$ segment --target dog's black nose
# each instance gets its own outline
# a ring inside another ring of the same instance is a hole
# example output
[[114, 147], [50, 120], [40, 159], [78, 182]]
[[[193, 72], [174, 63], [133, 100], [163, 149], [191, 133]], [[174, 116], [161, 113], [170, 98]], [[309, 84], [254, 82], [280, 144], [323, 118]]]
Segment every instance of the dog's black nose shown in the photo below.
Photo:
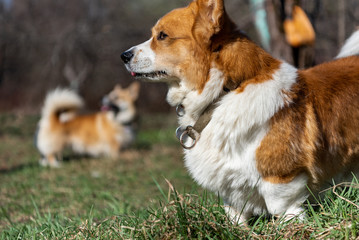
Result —
[[121, 59], [122, 59], [124, 63], [126, 63], [130, 62], [131, 58], [132, 60], [133, 54], [131, 50], [128, 51], [124, 52], [121, 54]]

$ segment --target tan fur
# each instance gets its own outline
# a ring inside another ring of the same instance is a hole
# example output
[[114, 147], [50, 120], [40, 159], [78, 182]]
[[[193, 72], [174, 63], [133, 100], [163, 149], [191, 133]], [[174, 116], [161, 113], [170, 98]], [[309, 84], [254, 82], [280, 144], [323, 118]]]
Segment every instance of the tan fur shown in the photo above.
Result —
[[[353, 163], [355, 158], [356, 164], [359, 147], [359, 109], [359, 64], [358, 57], [352, 57], [323, 64], [307, 70], [299, 71], [299, 82], [297, 88], [287, 95], [294, 102], [276, 114], [271, 121], [271, 130], [265, 138], [257, 152], [257, 165], [258, 169], [266, 180], [275, 183], [286, 183], [302, 172], [307, 172], [312, 178], [311, 186], [334, 176], [336, 172]], [[244, 35], [234, 29], [234, 25], [225, 14], [220, 17], [220, 10], [206, 13], [205, 1], [194, 1], [187, 8], [177, 9], [163, 17], [153, 29], [153, 41], [151, 46], [158, 56], [165, 55], [163, 65], [168, 64], [168, 56], [176, 59], [174, 64], [189, 85], [196, 89], [200, 94], [208, 79], [208, 74], [211, 63], [225, 74], [226, 80], [224, 87], [241, 92], [250, 84], [260, 83], [271, 79], [271, 75], [279, 68], [280, 61], [276, 60], [263, 50], [257, 46]], [[164, 32], [171, 37], [163, 41], [155, 40], [159, 32]], [[216, 21], [212, 22], [208, 18], [212, 13]], [[201, 7], [203, 12], [197, 13]], [[197, 40], [197, 44], [190, 43]]]
[[[266, 208], [270, 214], [301, 214], [301, 205], [308, 195], [306, 184], [315, 189], [333, 178], [343, 177], [350, 180], [352, 173], [359, 174], [359, 56], [348, 56], [304, 70], [298, 70], [279, 60], [274, 58], [240, 32], [226, 14], [222, 0], [195, 0], [186, 7], [174, 10], [161, 18], [153, 28], [149, 46], [145, 43], [133, 47], [122, 55], [127, 68], [134, 76], [145, 76], [153, 72], [161, 73], [160, 77], [149, 79], [155, 81], [166, 81], [171, 85], [167, 99], [171, 105], [181, 104], [184, 109], [184, 115], [179, 117], [180, 128], [195, 124], [203, 111], [215, 101], [216, 105], [212, 119], [207, 128], [214, 125], [216, 129], [203, 129], [211, 139], [199, 138], [196, 146], [186, 151], [185, 161], [192, 175], [200, 184], [219, 193], [240, 211], [246, 201], [234, 196], [242, 196], [250, 186], [251, 177], [259, 175], [257, 190], [258, 196], [248, 202], [254, 206], [245, 215], [263, 211], [257, 209]], [[232, 107], [233, 113], [237, 105], [241, 106], [251, 114], [248, 118], [256, 118], [252, 122], [244, 117], [245, 112], [238, 111], [238, 116], [231, 116], [223, 109]], [[217, 140], [219, 145], [213, 144], [214, 150], [204, 148], [200, 141], [210, 144]], [[242, 162], [245, 167], [255, 165], [255, 170], [249, 169], [251, 176], [246, 175], [246, 169], [239, 169]], [[258, 111], [243, 104], [249, 104], [254, 101]], [[267, 99], [265, 86], [271, 86], [267, 93], [273, 99]], [[216, 112], [226, 116], [229, 120], [220, 118]], [[232, 91], [227, 96], [222, 89]], [[247, 128], [241, 124], [254, 124]], [[231, 106], [229, 99], [235, 99]], [[218, 132], [228, 134], [222, 137]], [[249, 100], [241, 98], [249, 95]], [[353, 43], [345, 47], [350, 49]], [[248, 147], [249, 154], [243, 148]], [[223, 95], [222, 101], [216, 102]], [[230, 186], [229, 190], [224, 186]]]
[[288, 182], [301, 172], [307, 172], [311, 179], [310, 186], [320, 183], [334, 176], [339, 172], [345, 172], [358, 166], [359, 152], [359, 113], [358, 109], [359, 103], [359, 57], [349, 57], [320, 65], [300, 72], [300, 79], [296, 97], [292, 99], [293, 103], [276, 114], [272, 121], [271, 130], [263, 141], [257, 152], [258, 161], [257, 167], [268, 181], [282, 183]]
[[[119, 154], [119, 150], [126, 144], [133, 140], [131, 134], [125, 128], [123, 124], [134, 119], [136, 114], [135, 102], [138, 96], [139, 88], [139, 83], [133, 83], [128, 89], [122, 89], [118, 84], [106, 97], [108, 102], [115, 105], [120, 108], [119, 113], [115, 114], [114, 112], [109, 110], [87, 115], [80, 115], [76, 114], [76, 108], [70, 107], [71, 103], [67, 103], [59, 109], [59, 107], [53, 109], [47, 117], [43, 115], [40, 121], [37, 140], [37, 144], [40, 151], [43, 156], [42, 165], [59, 166], [55, 156], [60, 154], [66, 146], [70, 146], [76, 152], [82, 154], [88, 154], [92, 156], [105, 155], [113, 158], [117, 158]], [[65, 113], [73, 117], [66, 121], [61, 121], [61, 115], [64, 115]], [[121, 119], [122, 113], [126, 116]]]

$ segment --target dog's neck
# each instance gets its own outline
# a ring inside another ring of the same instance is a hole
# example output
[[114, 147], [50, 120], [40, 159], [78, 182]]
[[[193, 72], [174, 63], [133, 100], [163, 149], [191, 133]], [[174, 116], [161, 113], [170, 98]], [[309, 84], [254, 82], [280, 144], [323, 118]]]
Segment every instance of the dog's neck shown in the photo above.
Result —
[[168, 103], [172, 106], [176, 106], [180, 104], [184, 107], [185, 111], [185, 115], [179, 118], [179, 124], [184, 127], [189, 125], [193, 126], [205, 109], [217, 99], [221, 96], [226, 93], [223, 89], [224, 77], [223, 73], [215, 68], [211, 68], [209, 75], [209, 79], [201, 92], [196, 90], [190, 89], [184, 84], [176, 85], [171, 85], [168, 92], [167, 97]]
[[[184, 127], [189, 125], [193, 126], [206, 108], [227, 92], [232, 91], [239, 93], [245, 90], [248, 85], [261, 83], [272, 79], [272, 75], [280, 69], [282, 62], [274, 58], [250, 40], [240, 33], [236, 33], [227, 43], [219, 39], [215, 41], [222, 46], [218, 51], [210, 53], [211, 66], [207, 74], [202, 74], [208, 77], [204, 84], [199, 88], [193, 89], [191, 84], [186, 84], [190, 79], [182, 79], [181, 84], [171, 86], [167, 95], [167, 100], [171, 106], [182, 104], [185, 110], [185, 115], [179, 118], [179, 126]], [[225, 61], [232, 52], [238, 52], [231, 61]]]
[[136, 112], [134, 108], [132, 107], [130, 107], [126, 109], [125, 110], [121, 109], [117, 112], [113, 112], [115, 120], [119, 123], [123, 125], [131, 125], [134, 120], [136, 117]]
[[[199, 115], [197, 120], [196, 121], [193, 125], [189, 125], [185, 127], [181, 126], [176, 129], [176, 135], [178, 139], [179, 139], [182, 146], [186, 149], [190, 149], [194, 147], [200, 136], [203, 129], [207, 126], [210, 121], [212, 117], [213, 112], [216, 107], [217, 102], [219, 102], [221, 98], [222, 97], [220, 97], [206, 107], [203, 112]], [[177, 105], [176, 110], [177, 115], [180, 119], [181, 118], [186, 115], [186, 109], [184, 108], [182, 104], [179, 105]], [[192, 138], [193, 142], [190, 146], [185, 145], [186, 138], [188, 138], [188, 137]]]
[[[248, 114], [254, 117], [251, 118], [251, 124], [257, 123], [262, 124], [272, 117], [272, 113], [284, 106], [282, 103], [289, 104], [292, 100], [291, 90], [297, 79], [297, 69], [286, 63], [281, 63], [278, 69], [272, 73], [268, 73], [268, 78], [264, 79], [260, 82], [252, 81], [248, 80], [243, 86], [241, 85], [228, 93], [228, 89], [224, 89], [224, 74], [217, 69], [213, 68], [211, 69], [210, 78], [202, 92], [187, 89], [185, 86], [172, 86], [168, 92], [167, 99], [172, 105], [179, 104], [183, 104], [183, 114], [178, 118], [180, 129], [186, 129], [188, 125], [193, 127], [203, 120], [199, 118], [205, 114], [209, 115], [202, 121], [206, 122], [200, 128], [197, 132], [201, 132], [206, 126], [211, 119], [212, 112], [208, 114], [205, 110], [215, 103], [214, 107], [221, 106], [222, 96], [224, 100], [228, 94], [244, 95], [242, 97], [248, 96], [255, 102], [252, 104], [257, 104], [257, 108], [262, 110], [257, 112], [268, 113], [262, 116], [257, 118], [255, 113], [251, 114], [252, 108], [245, 105], [243, 107], [243, 111], [248, 108]], [[272, 88], [279, 98], [271, 97], [266, 95], [267, 87]], [[275, 109], [267, 108], [268, 102], [274, 102], [268, 105], [275, 107]]]

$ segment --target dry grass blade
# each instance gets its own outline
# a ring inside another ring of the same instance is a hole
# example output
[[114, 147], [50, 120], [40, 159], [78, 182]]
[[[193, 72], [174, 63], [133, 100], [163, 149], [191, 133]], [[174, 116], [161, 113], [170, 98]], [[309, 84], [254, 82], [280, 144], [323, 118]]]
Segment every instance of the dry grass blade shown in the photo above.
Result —
[[347, 182], [343, 182], [343, 183], [338, 184], [334, 186], [333, 185], [332, 191], [336, 196], [354, 206], [359, 209], [359, 205], [356, 204], [346, 198], [345, 198], [341, 196], [335, 191], [337, 187], [350, 187], [358, 189], [359, 188], [359, 184], [355, 184]]
[[170, 182], [170, 181], [165, 178], [165, 180], [169, 187], [168, 196], [168, 203], [170, 200], [171, 196], [171, 192], [174, 192], [175, 190], [173, 186]]

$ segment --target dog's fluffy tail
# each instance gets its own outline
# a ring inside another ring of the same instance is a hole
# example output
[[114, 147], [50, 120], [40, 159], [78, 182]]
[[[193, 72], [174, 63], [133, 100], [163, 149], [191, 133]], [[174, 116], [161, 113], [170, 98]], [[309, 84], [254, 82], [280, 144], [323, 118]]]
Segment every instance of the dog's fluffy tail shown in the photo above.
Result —
[[58, 88], [53, 91], [49, 93], [46, 97], [42, 111], [42, 119], [48, 119], [54, 116], [59, 122], [63, 123], [68, 121], [72, 119], [76, 115], [78, 110], [84, 105], [81, 97], [73, 91], [68, 89], [62, 89]]
[[346, 40], [338, 55], [337, 54], [336, 58], [340, 58], [352, 56], [358, 55], [359, 57], [359, 30], [357, 30]]

